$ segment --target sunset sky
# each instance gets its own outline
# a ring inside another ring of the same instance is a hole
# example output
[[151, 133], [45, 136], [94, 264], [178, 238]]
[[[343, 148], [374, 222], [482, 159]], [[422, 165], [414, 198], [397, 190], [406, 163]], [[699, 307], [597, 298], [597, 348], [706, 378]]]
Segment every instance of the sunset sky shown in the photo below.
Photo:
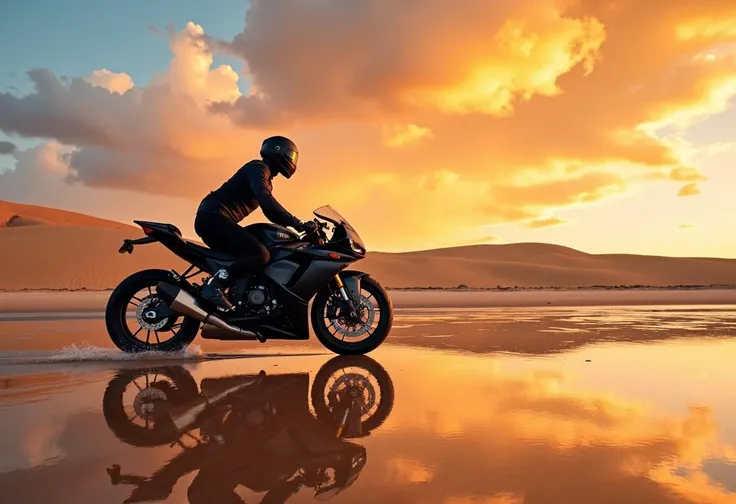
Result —
[[289, 182], [276, 178], [274, 193], [297, 217], [308, 219], [313, 208], [329, 203], [350, 219], [372, 250], [399, 251], [481, 243], [549, 242], [593, 253], [620, 252], [681, 256], [736, 257], [736, 42], [736, 3], [732, 0], [386, 0], [148, 1], [106, 2], [79, 0], [72, 2], [6, 0], [0, 14], [0, 162], [0, 199], [58, 207], [124, 221], [138, 218], [176, 223], [189, 237], [198, 201], [256, 155], [263, 137], [282, 133], [296, 140], [301, 152], [299, 171]]

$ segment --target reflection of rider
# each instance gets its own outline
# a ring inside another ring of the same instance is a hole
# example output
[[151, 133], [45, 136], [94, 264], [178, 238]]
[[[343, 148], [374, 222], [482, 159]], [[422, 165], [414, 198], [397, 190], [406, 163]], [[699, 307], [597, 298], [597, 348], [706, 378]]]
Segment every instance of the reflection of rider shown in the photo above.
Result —
[[238, 277], [257, 270], [269, 261], [270, 255], [266, 247], [244, 228], [237, 224], [259, 207], [267, 218], [273, 223], [307, 232], [314, 232], [316, 226], [313, 221], [302, 222], [285, 209], [272, 195], [272, 179], [280, 173], [289, 180], [297, 170], [298, 154], [297, 146], [289, 139], [279, 135], [265, 139], [260, 150], [261, 160], [252, 160], [241, 167], [227, 182], [204, 198], [198, 209], [194, 224], [196, 232], [213, 251], [234, 255], [237, 259], [230, 268], [217, 271], [202, 290], [202, 296], [224, 310], [230, 310], [234, 307], [223, 294], [223, 290], [229, 286], [231, 277]]
[[[118, 375], [110, 384], [103, 403], [106, 420], [115, 435], [129, 443], [141, 446], [153, 446], [140, 438], [155, 439], [158, 446], [177, 443], [184, 449], [149, 477], [121, 473], [119, 465], [107, 470], [113, 484], [131, 484], [136, 486], [124, 504], [167, 499], [179, 479], [192, 472], [199, 471], [187, 490], [190, 504], [209, 503], [244, 504], [234, 489], [241, 485], [263, 495], [260, 504], [282, 504], [303, 488], [313, 488], [322, 496], [338, 493], [352, 484], [363, 469], [366, 459], [365, 448], [344, 439], [365, 436], [384, 421], [393, 406], [393, 387], [389, 376], [379, 364], [366, 356], [336, 357], [320, 368], [311, 391], [311, 403], [316, 413], [310, 412], [310, 381], [308, 373], [274, 375], [258, 374], [204, 379], [198, 388], [176, 395], [176, 402], [152, 403], [141, 408], [157, 420], [150, 431], [136, 425], [131, 428], [129, 417], [115, 412], [114, 404], [124, 411], [123, 397], [126, 387], [114, 386], [112, 382], [129, 383], [134, 373]], [[179, 365], [149, 371], [184, 385], [191, 376]], [[359, 380], [356, 373], [345, 375], [344, 366], [362, 368], [378, 381], [378, 389], [366, 379]], [[195, 440], [200, 438], [194, 447], [185, 448], [182, 435]], [[338, 373], [352, 378], [326, 386]], [[374, 404], [378, 407], [366, 420], [362, 420], [362, 411], [371, 411]], [[359, 425], [352, 428], [344, 425], [356, 420]], [[334, 398], [338, 386], [342, 400]], [[159, 389], [156, 379], [148, 386]], [[181, 392], [181, 386], [175, 382], [175, 388]], [[153, 401], [158, 396], [148, 394]]]

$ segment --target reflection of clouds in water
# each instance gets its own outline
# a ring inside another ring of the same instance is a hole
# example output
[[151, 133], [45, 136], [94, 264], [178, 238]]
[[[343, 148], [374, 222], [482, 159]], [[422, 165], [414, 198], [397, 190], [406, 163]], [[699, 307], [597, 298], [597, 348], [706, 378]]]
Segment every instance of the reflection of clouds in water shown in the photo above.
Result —
[[0, 409], [0, 424], [3, 428], [3, 434], [0, 438], [0, 471], [19, 469], [53, 463], [65, 457], [65, 449], [58, 443], [68, 421], [78, 412], [98, 407], [101, 392], [104, 388], [104, 383], [89, 383], [101, 378], [99, 374], [68, 373], [12, 375], [9, 379], [10, 385], [0, 397], [5, 408]]
[[[500, 366], [481, 366], [491, 360], [471, 357], [451, 359], [437, 357], [423, 351], [414, 364], [423, 369], [432, 369], [431, 373], [407, 373], [397, 384], [397, 403], [385, 431], [376, 433], [391, 439], [390, 446], [397, 458], [413, 460], [415, 466], [433, 468], [427, 495], [468, 495], [468, 502], [494, 502], [486, 499], [505, 492], [509, 495], [526, 497], [522, 502], [639, 502], [643, 503], [676, 502], [669, 490], [676, 491], [681, 501], [701, 504], [731, 502], [736, 496], [729, 496], [709, 474], [707, 462], [713, 460], [736, 461], [735, 448], [719, 444], [719, 431], [709, 407], [691, 407], [685, 416], [666, 416], [642, 403], [631, 403], [607, 394], [573, 392], [566, 390], [566, 375], [552, 372], [520, 372], [509, 376]], [[543, 486], [549, 486], [545, 499], [531, 497]], [[675, 469], [689, 467], [690, 475], [673, 476]], [[601, 495], [614, 484], [619, 487], [609, 499]], [[463, 481], [475, 490], [463, 489]]]
[[565, 333], [585, 333], [590, 332], [589, 330], [577, 328], [561, 327], [550, 327], [547, 329], [540, 329], [539, 332]]
[[496, 495], [490, 496], [479, 496], [465, 495], [449, 497], [443, 504], [524, 504], [524, 497], [519, 495], [504, 493]]
[[388, 477], [400, 483], [427, 483], [433, 478], [433, 470], [418, 460], [408, 457], [392, 457], [385, 461], [385, 465], [388, 472]]
[[[89, 458], [93, 459], [99, 456], [101, 444], [112, 445], [117, 443], [100, 414], [96, 412], [87, 410], [78, 413], [68, 418], [60, 432], [56, 441], [57, 446], [63, 451], [65, 456], [77, 459], [84, 458]], [[95, 439], [94, 443], [84, 441], [88, 439]]]
[[[666, 413], [650, 405], [657, 395], [650, 390], [641, 400], [622, 399], [622, 394], [599, 392], [608, 386], [591, 385], [598, 390], [581, 390], [575, 381], [582, 368], [573, 368], [563, 355], [546, 360], [449, 354], [394, 346], [382, 349], [376, 357], [392, 375], [397, 400], [386, 424], [359, 442], [367, 447], [368, 465], [356, 484], [343, 495], [346, 502], [421, 502], [425, 504], [459, 504], [612, 503], [653, 504], [675, 503], [720, 504], [736, 500], [726, 489], [734, 487], [736, 446], [726, 446], [719, 440], [724, 426], [716, 423], [711, 407], [702, 406]], [[0, 476], [0, 487], [7, 484], [10, 492], [23, 486], [24, 495], [52, 496], [70, 483], [66, 502], [119, 502], [100, 496], [123, 495], [126, 490], [110, 486], [102, 470], [109, 461], [139, 473], [150, 474], [172, 454], [167, 450], [141, 450], [120, 445], [107, 430], [98, 411], [105, 383], [99, 383], [93, 392], [89, 386], [75, 386], [67, 396], [44, 396], [45, 402], [26, 403], [23, 418], [38, 419], [24, 439], [37, 438], [28, 448], [54, 446], [63, 459], [40, 468]], [[646, 363], [658, 356], [684, 371], [677, 358], [708, 361], [707, 355], [729, 352], [706, 346], [710, 353], [695, 353], [688, 347], [671, 348], [636, 345], [622, 354], [610, 349], [593, 356], [594, 363], [604, 360], [626, 362], [609, 381], [629, 372], [634, 351]], [[242, 363], [204, 363], [194, 374], [198, 381], [211, 370], [216, 376], [242, 367]], [[678, 407], [687, 401], [688, 393], [675, 389]], [[306, 496], [294, 496], [293, 502], [313, 502]], [[41, 427], [59, 425], [59, 429], [45, 433]], [[667, 381], [673, 376], [667, 369], [660, 379]], [[41, 477], [46, 488], [32, 486]], [[657, 376], [657, 369], [649, 368], [647, 376]], [[180, 483], [179, 490], [185, 493], [188, 483]], [[73, 402], [85, 394], [85, 402]], [[39, 460], [48, 460], [48, 450]]]
[[[719, 337], [736, 335], [736, 310], [680, 307], [646, 307], [640, 307], [520, 308], [495, 308], [454, 310], [450, 313], [424, 309], [406, 310], [400, 319], [402, 323], [410, 322], [411, 327], [395, 326], [391, 338], [401, 344], [447, 349], [458, 349], [477, 353], [504, 352], [539, 354], [560, 352], [574, 347], [602, 341], [648, 341], [698, 335], [711, 335]], [[434, 322], [421, 324], [416, 321], [426, 319]], [[455, 336], [451, 338], [441, 337], [445, 335]]]
[[24, 452], [25, 464], [29, 467], [42, 465], [63, 457], [63, 451], [57, 446], [57, 439], [59, 434], [63, 427], [63, 422], [53, 422], [36, 424], [32, 429], [24, 432], [22, 437], [18, 441], [20, 445], [20, 449]]
[[[702, 465], [705, 472], [709, 475], [711, 479], [716, 481], [722, 485], [727, 491], [732, 493], [736, 492], [736, 462], [733, 461], [733, 456], [728, 460], [715, 459], [705, 461]], [[686, 476], [692, 472], [685, 469], [683, 473], [679, 474], [679, 476]], [[673, 474], [677, 474], [675, 471]]]

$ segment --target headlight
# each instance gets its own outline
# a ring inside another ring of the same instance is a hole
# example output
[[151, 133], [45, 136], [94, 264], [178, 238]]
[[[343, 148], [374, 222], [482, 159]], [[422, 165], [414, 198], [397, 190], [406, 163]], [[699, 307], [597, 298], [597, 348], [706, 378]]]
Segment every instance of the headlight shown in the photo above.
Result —
[[350, 244], [351, 248], [353, 251], [362, 255], [366, 252], [364, 247], [352, 240], [350, 240]]

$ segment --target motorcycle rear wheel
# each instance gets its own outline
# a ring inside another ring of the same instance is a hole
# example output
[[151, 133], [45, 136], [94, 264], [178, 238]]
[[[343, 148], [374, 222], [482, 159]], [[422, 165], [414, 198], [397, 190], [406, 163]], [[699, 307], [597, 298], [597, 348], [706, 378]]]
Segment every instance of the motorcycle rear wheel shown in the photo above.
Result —
[[[393, 322], [393, 304], [386, 290], [375, 280], [368, 276], [361, 278], [360, 286], [361, 292], [361, 315], [366, 317], [367, 321], [374, 322], [376, 313], [380, 316], [376, 327], [365, 338], [358, 341], [354, 339], [367, 333], [358, 334], [358, 330], [351, 331], [343, 323], [336, 321], [327, 321], [326, 312], [329, 303], [334, 301], [334, 295], [327, 289], [322, 290], [315, 298], [311, 310], [311, 324], [317, 338], [328, 350], [340, 355], [361, 355], [369, 353], [381, 345], [390, 332]], [[335, 329], [333, 333], [330, 328]]]
[[[195, 319], [180, 315], [169, 320], [160, 328], [154, 329], [148, 324], [141, 324], [141, 320], [135, 319], [140, 328], [134, 332], [128, 325], [128, 308], [131, 304], [137, 310], [141, 303], [153, 303], [158, 300], [155, 290], [156, 285], [160, 282], [173, 283], [170, 272], [165, 270], [151, 269], [140, 271], [129, 276], [118, 285], [111, 295], [108, 301], [105, 314], [106, 327], [113, 343], [122, 351], [128, 353], [134, 353], [155, 351], [160, 352], [174, 352], [182, 350], [190, 344], [196, 336], [199, 329], [200, 323]], [[168, 335], [173, 332], [172, 337], [161, 342], [161, 335]], [[141, 291], [144, 297], [137, 296]]]
[[[197, 398], [199, 394], [197, 383], [189, 372], [180, 365], [120, 370], [108, 384], [103, 396], [102, 408], [106, 424], [115, 437], [129, 445], [143, 447], [163, 446], [175, 442], [182, 434], [171, 421], [168, 412], [172, 407], [184, 404]], [[156, 404], [153, 409], [146, 411], [145, 425], [140, 425], [142, 416], [135, 409], [136, 403]], [[125, 402], [125, 394], [128, 389], [136, 393], [136, 400], [131, 408]], [[149, 382], [149, 375], [153, 375], [153, 379]], [[142, 384], [135, 383], [139, 379]], [[150, 397], [146, 398], [147, 392]]]

